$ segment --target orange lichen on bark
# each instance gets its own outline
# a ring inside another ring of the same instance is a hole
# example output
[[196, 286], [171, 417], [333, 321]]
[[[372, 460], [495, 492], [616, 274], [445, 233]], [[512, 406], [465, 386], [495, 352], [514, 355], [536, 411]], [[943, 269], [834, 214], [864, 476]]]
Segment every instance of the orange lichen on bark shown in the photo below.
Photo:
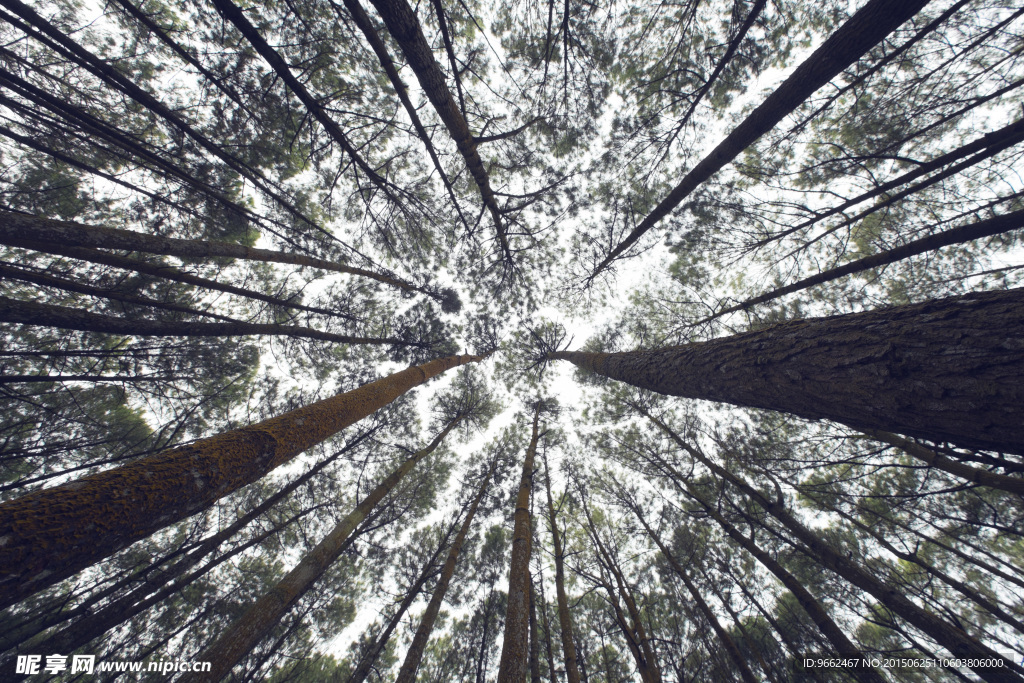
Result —
[[52, 488], [37, 491], [0, 505], [0, 608], [10, 605], [213, 503], [220, 498], [257, 479], [312, 446], [383, 407], [412, 388], [449, 369], [481, 360], [480, 356], [461, 355], [439, 359], [392, 374], [371, 383], [256, 424], [206, 438]]

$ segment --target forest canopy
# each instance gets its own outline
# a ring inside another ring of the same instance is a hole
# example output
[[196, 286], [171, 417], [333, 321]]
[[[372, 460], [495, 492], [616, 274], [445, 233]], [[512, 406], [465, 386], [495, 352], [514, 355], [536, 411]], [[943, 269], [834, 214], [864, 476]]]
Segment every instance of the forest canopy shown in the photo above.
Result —
[[187, 681], [593, 681], [1018, 681], [1024, 679], [1024, 113], [1024, 8], [996, 0], [683, 0], [673, 3], [355, 0], [256, 2], [0, 0], [0, 679], [94, 680], [119, 662], [176, 663], [149, 677]]

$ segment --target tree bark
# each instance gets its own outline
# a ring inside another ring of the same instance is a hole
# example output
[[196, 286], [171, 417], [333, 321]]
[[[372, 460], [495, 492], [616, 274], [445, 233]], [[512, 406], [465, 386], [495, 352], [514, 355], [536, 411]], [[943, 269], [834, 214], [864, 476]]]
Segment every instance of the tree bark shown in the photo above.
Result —
[[545, 454], [545, 467], [548, 514], [548, 519], [553, 541], [554, 550], [556, 595], [559, 621], [567, 681], [571, 683], [580, 683], [580, 674], [577, 662], [577, 654], [574, 640], [572, 620], [565, 588], [564, 557], [564, 551], [558, 529], [551, 491], [550, 475]]
[[0, 598], [0, 606], [5, 607], [51, 585], [157, 531], [204, 508], [220, 498], [257, 479], [311, 447], [370, 414], [434, 376], [458, 366], [483, 359], [479, 356], [452, 356], [409, 368], [353, 390], [255, 424], [196, 441], [122, 466], [24, 496], [0, 505]]
[[949, 441], [971, 449], [1024, 453], [1024, 308], [1024, 289], [977, 293], [889, 309], [783, 323], [770, 328], [701, 343], [621, 353], [549, 352], [548, 359], [567, 359], [583, 369], [659, 393], [787, 412], [809, 419], [830, 419], [862, 431], [885, 430], [938, 442]]
[[870, 0], [837, 30], [816, 50], [759, 106], [752, 112], [659, 203], [626, 238], [621, 241], [594, 270], [589, 279], [593, 278], [634, 244], [639, 238], [673, 210], [697, 187], [730, 162], [763, 135], [769, 131], [817, 90], [853, 63], [927, 4], [928, 0]]
[[498, 461], [495, 459], [467, 513], [459, 532], [451, 546], [445, 563], [428, 605], [421, 620], [397, 677], [395, 683], [415, 683], [416, 672], [421, 661], [428, 641], [451, 580], [454, 575], [459, 554], [471, 527], [477, 509], [485, 494]]
[[329, 568], [339, 556], [346, 540], [381, 500], [397, 486], [418, 462], [434, 451], [462, 418], [456, 418], [426, 447], [411, 456], [382, 482], [281, 580], [269, 591], [262, 596], [240, 617], [233, 623], [197, 659], [213, 663], [210, 672], [183, 676], [182, 683], [199, 681], [214, 683], [221, 680], [280, 620]]
[[535, 457], [539, 436], [539, 419], [541, 407], [539, 402], [535, 408], [531, 439], [524, 461], [521, 479], [517, 497], [510, 569], [508, 599], [502, 650], [497, 679], [498, 683], [524, 683], [527, 677], [529, 641], [529, 564], [532, 542], [529, 510]]

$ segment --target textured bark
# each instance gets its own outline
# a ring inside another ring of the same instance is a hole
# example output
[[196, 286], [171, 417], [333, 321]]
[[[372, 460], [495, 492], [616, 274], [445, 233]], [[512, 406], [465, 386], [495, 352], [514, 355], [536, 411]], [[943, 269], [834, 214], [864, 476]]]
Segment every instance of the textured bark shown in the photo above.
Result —
[[483, 203], [489, 211], [495, 224], [497, 235], [503, 254], [510, 257], [510, 251], [500, 210], [490, 184], [488, 175], [477, 149], [477, 143], [470, 131], [466, 121], [448, 89], [444, 75], [422, 31], [413, 9], [405, 0], [371, 0], [384, 22], [390, 34], [399, 45], [410, 67], [414, 72], [421, 87], [456, 144], [458, 150], [479, 190]]
[[[752, 536], [748, 538], [722, 516], [717, 505], [700, 494], [690, 484], [690, 479], [684, 476], [668, 463], [658, 457], [657, 465], [664, 470], [678, 488], [704, 508], [708, 514], [726, 534], [753, 556], [787, 588], [835, 650], [836, 654], [851, 661], [866, 662], [863, 652], [853, 644], [812, 594], [784, 567], [756, 544]], [[876, 670], [868, 667], [846, 669], [861, 683], [886, 683], [886, 679]]]
[[280, 620], [329, 568], [339, 556], [345, 542], [355, 529], [372, 511], [377, 504], [400, 483], [416, 464], [436, 449], [461, 418], [456, 418], [426, 447], [415, 453], [387, 477], [348, 515], [278, 583], [260, 598], [240, 617], [222, 632], [215, 642], [198, 657], [198, 661], [212, 662], [211, 672], [183, 676], [182, 681], [215, 683], [228, 674], [231, 670]]
[[1024, 289], [969, 294], [920, 304], [862, 313], [787, 322], [762, 330], [709, 341], [646, 351], [614, 353], [553, 352], [548, 358], [567, 360], [596, 373], [660, 393], [788, 412], [809, 419], [830, 419], [862, 431], [885, 430], [938, 442], [948, 441], [972, 449], [1024, 454]]
[[574, 634], [571, 614], [569, 610], [567, 595], [565, 590], [564, 551], [558, 529], [551, 491], [550, 475], [545, 454], [545, 465], [548, 519], [553, 541], [554, 551], [556, 595], [558, 614], [566, 675], [568, 683], [580, 683], [580, 674], [577, 662], [577, 654], [574, 642]]
[[539, 420], [541, 405], [535, 407], [531, 440], [526, 453], [516, 504], [510, 568], [508, 598], [503, 643], [497, 679], [498, 683], [524, 683], [527, 677], [529, 642], [529, 602], [530, 598], [529, 569], [532, 541], [531, 534], [530, 505], [535, 455], [539, 438]]
[[105, 333], [117, 335], [179, 337], [195, 336], [204, 337], [221, 336], [225, 337], [259, 335], [315, 339], [329, 342], [345, 344], [395, 345], [403, 346], [422, 345], [397, 338], [358, 337], [327, 332], [311, 328], [267, 323], [223, 322], [167, 322], [137, 318], [133, 319], [99, 314], [75, 308], [0, 297], [0, 322]]
[[697, 187], [730, 162], [830, 80], [855, 62], [864, 54], [926, 5], [929, 0], [870, 0], [816, 50], [759, 106], [695, 167], [685, 177], [593, 271], [591, 279], [632, 246], [639, 238], [673, 210]]
[[408, 390], [451, 368], [482, 359], [478, 356], [453, 356], [406, 369], [355, 389], [244, 428], [240, 428], [140, 459], [135, 462], [17, 498], [0, 506], [0, 605], [5, 607], [59, 581], [170, 524], [198, 512], [220, 498], [257, 479], [311, 447], [395, 400]]
[[396, 679], [396, 683], [415, 683], [416, 673], [449, 585], [455, 571], [459, 553], [468, 534], [477, 509], [486, 492], [497, 463], [496, 459], [481, 485], [479, 490], [468, 511], [459, 532], [451, 546], [445, 563], [426, 610], [423, 615], [403, 663]]
[[718, 312], [701, 322], [706, 322], [729, 313], [747, 309], [755, 305], [767, 302], [798, 291], [856, 273], [883, 266], [940, 248], [996, 235], [1024, 227], [1024, 210], [1021, 210], [933, 234], [907, 243], [899, 247], [862, 258], [803, 279], [797, 282], [747, 300]]
[[741, 679], [746, 683], [756, 683], [757, 679], [740, 652], [735, 642], [721, 624], [697, 588], [673, 555], [646, 521], [637, 505], [629, 504], [630, 508], [641, 523], [650, 538], [656, 543], [662, 554], [668, 561], [674, 572], [680, 577], [691, 597], [711, 626], [720, 642], [739, 671]]
[[[365, 432], [291, 482], [280, 489], [224, 529], [191, 547], [180, 548], [156, 563], [100, 592], [90, 595], [88, 599], [45, 623], [42, 628], [48, 628], [69, 619], [80, 617], [73, 623], [46, 638], [38, 647], [48, 652], [71, 652], [188, 585], [230, 557], [254, 545], [295, 521], [299, 515], [265, 533], [260, 534], [210, 562], [200, 569], [179, 580], [180, 577], [257, 518], [262, 515], [321, 471], [378, 430], [374, 428]], [[139, 584], [128, 593], [95, 611], [91, 609], [98, 601], [134, 583]], [[16, 640], [0, 639], [0, 651], [33, 635], [29, 633]]]
[[101, 226], [93, 226], [67, 221], [63, 221], [22, 214], [0, 211], [0, 240], [9, 239], [33, 240], [72, 246], [122, 250], [169, 255], [189, 259], [202, 259], [220, 257], [303, 266], [358, 276], [375, 280], [389, 286], [408, 291], [417, 291], [436, 297], [436, 294], [390, 275], [304, 255], [250, 247], [233, 243], [172, 238]]
[[[1024, 673], [1024, 668], [1001, 655], [960, 628], [949, 623], [917, 605], [896, 588], [879, 579], [844, 554], [834, 548], [813, 531], [802, 524], [781, 502], [766, 497], [739, 476], [713, 462], [699, 450], [683, 440], [663, 423], [649, 415], [649, 419], [660, 427], [683, 449], [707, 467], [717, 476], [735, 486], [777, 520], [805, 546], [807, 554], [825, 568], [830, 570], [874, 598], [893, 613], [928, 635], [957, 657], [979, 660], [1001, 660], [1001, 667], [970, 667], [978, 676], [990, 683], [1021, 680], [1019, 673]], [[746, 512], [740, 511], [746, 520], [754, 521]]]

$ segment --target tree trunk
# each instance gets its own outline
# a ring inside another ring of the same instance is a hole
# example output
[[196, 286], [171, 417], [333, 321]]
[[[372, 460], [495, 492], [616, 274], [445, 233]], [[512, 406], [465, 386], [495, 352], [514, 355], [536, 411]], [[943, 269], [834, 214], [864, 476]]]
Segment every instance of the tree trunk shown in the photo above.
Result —
[[501, 683], [524, 683], [527, 677], [529, 640], [529, 563], [531, 552], [530, 499], [535, 457], [539, 436], [538, 428], [541, 406], [539, 402], [535, 408], [531, 440], [527, 450], [517, 497], [510, 569], [508, 600], [502, 650], [497, 681]]
[[540, 683], [541, 679], [540, 675], [539, 652], [538, 623], [536, 605], [536, 594], [533, 583], [533, 577], [531, 572], [530, 580], [529, 613], [530, 645], [529, 650], [529, 666], [531, 683]]
[[101, 226], [92, 226], [66, 221], [55, 220], [24, 214], [0, 211], [0, 240], [9, 239], [33, 240], [72, 246], [122, 250], [169, 255], [187, 259], [202, 259], [220, 257], [295, 265], [348, 274], [375, 280], [388, 286], [407, 291], [418, 291], [437, 298], [437, 294], [385, 273], [379, 273], [301, 254], [255, 248], [233, 243], [173, 238]]
[[627, 504], [641, 523], [650, 538], [656, 543], [662, 554], [668, 561], [673, 570], [680, 578], [701, 612], [711, 626], [722, 645], [739, 671], [741, 679], [747, 683], [757, 683], [757, 679], [740, 652], [738, 647], [733, 639], [723, 627], [710, 607], [678, 562], [654, 531], [647, 523], [643, 516], [639, 507], [635, 502], [631, 501]]
[[554, 550], [556, 595], [559, 621], [567, 681], [571, 683], [580, 683], [580, 675], [577, 663], [577, 654], [573, 634], [573, 626], [564, 583], [564, 551], [558, 529], [551, 491], [550, 475], [545, 454], [545, 467], [549, 525], [553, 540]]
[[[405, 613], [420, 593], [430, 576], [435, 573], [434, 567], [453, 529], [451, 527], [439, 544], [437, 550], [432, 556], [424, 568], [417, 580], [404, 597], [399, 607], [389, 620], [387, 627], [376, 639], [374, 643], [364, 654], [352, 675], [346, 683], [363, 683], [369, 675], [372, 668], [377, 659], [386, 646]], [[460, 542], [457, 537], [455, 543]]]
[[[656, 463], [681, 491], [698, 503], [729, 537], [755, 557], [760, 563], [781, 581], [832, 645], [838, 655], [849, 660], [864, 663], [866, 659], [863, 652], [853, 644], [812, 594], [787, 570], [766, 552], [756, 545], [752, 535], [748, 538], [722, 516], [717, 505], [700, 495], [690, 483], [690, 479], [682, 475], [670, 464], [656, 455]], [[875, 669], [865, 666], [848, 670], [860, 683], [885, 683], [886, 679]]]
[[[850, 558], [836, 550], [819, 536], [796, 519], [780, 501], [769, 499], [736, 474], [714, 463], [696, 448], [684, 441], [663, 423], [648, 415], [650, 419], [662, 429], [681, 447], [721, 479], [734, 485], [776, 519], [804, 545], [809, 556], [823, 566], [873, 597], [883, 606], [932, 638], [955, 656], [977, 661], [996, 660], [1004, 663], [999, 667], [969, 667], [982, 679], [991, 683], [1020, 680], [1018, 673], [1024, 673], [1024, 669], [1011, 660], [1004, 657], [960, 628], [949, 623], [917, 605], [897, 589], [874, 576]], [[746, 513], [740, 510], [745, 519], [752, 520]]]
[[459, 554], [471, 527], [477, 509], [485, 494], [498, 461], [495, 459], [467, 513], [459, 532], [451, 546], [445, 563], [428, 605], [421, 620], [397, 677], [395, 683], [415, 683], [416, 673], [451, 580], [454, 575]]
[[381, 500], [397, 486], [418, 462], [434, 451], [462, 418], [456, 418], [426, 447], [415, 453], [404, 462], [381, 483], [281, 580], [223, 632], [212, 645], [207, 648], [197, 660], [212, 662], [212, 671], [183, 677], [181, 681], [203, 681], [214, 683], [221, 680], [280, 620], [329, 568], [339, 556], [346, 540]]
[[903, 451], [912, 457], [922, 461], [935, 468], [967, 481], [1019, 495], [1024, 494], [1024, 479], [1017, 477], [1003, 475], [963, 464], [916, 443], [887, 432], [875, 430], [865, 433], [871, 438], [891, 445]]
[[344, 394], [340, 394], [256, 424], [209, 437], [52, 488], [34, 492], [0, 505], [0, 600], [3, 608], [51, 585], [157, 531], [204, 508], [220, 498], [257, 479], [311, 447], [395, 400], [408, 390], [451, 368], [481, 360], [481, 356], [453, 356], [408, 368]]
[[410, 67], [414, 72], [421, 87], [451, 136], [480, 192], [483, 203], [489, 211], [495, 224], [498, 239], [503, 254], [510, 259], [510, 250], [500, 210], [489, 181], [489, 177], [477, 149], [476, 141], [470, 132], [466, 121], [450, 93], [443, 74], [423, 33], [414, 10], [406, 0], [371, 0], [384, 22], [390, 34], [399, 45]]
[[1021, 210], [943, 231], [912, 241], [898, 247], [862, 258], [817, 274], [734, 305], [720, 311], [702, 321], [707, 322], [729, 313], [747, 309], [758, 304], [764, 303], [798, 291], [856, 273], [886, 265], [947, 246], [964, 243], [1018, 229], [1024, 226], [1024, 210]]
[[863, 431], [883, 429], [937, 442], [949, 441], [973, 449], [1024, 453], [1024, 298], [1024, 288], [966, 295], [883, 310], [787, 322], [766, 329], [700, 343], [621, 353], [549, 352], [548, 359], [564, 359], [595, 373], [664, 394], [710, 400], [791, 413], [809, 419], [830, 419]]
[[0, 322], [105, 333], [116, 335], [179, 337], [185, 336], [222, 337], [261, 335], [313, 339], [342, 344], [359, 344], [413, 346], [426, 345], [426, 342], [412, 342], [396, 338], [359, 337], [332, 333], [306, 327], [268, 323], [226, 322], [167, 322], [155, 320], [124, 318], [99, 314], [76, 308], [0, 297]]
[[646, 232], [675, 208], [697, 187], [730, 162], [763, 135], [769, 131], [817, 90], [853, 63], [927, 4], [928, 0], [870, 0], [848, 20], [816, 50], [759, 106], [695, 167], [681, 181], [593, 271], [590, 280], [629, 248]]

